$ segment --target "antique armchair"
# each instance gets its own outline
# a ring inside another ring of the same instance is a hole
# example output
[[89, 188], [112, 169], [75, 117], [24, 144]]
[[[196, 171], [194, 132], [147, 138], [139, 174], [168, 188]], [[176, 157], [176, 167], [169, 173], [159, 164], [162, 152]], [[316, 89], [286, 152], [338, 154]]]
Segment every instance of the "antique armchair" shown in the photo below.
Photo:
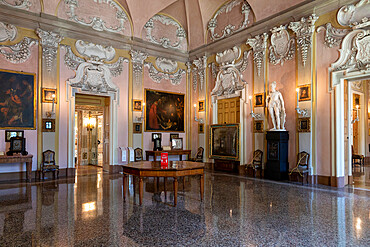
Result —
[[47, 150], [43, 152], [42, 157], [43, 157], [41, 165], [42, 179], [43, 181], [46, 172], [53, 172], [53, 177], [55, 180], [55, 173], [57, 174], [57, 178], [59, 178], [59, 167], [55, 162], [55, 152], [50, 150]]
[[138, 161], [142, 161], [143, 159], [143, 152], [141, 148], [137, 148], [135, 149], [134, 150], [134, 158], [135, 162]]
[[358, 165], [360, 166], [360, 170], [361, 172], [361, 168], [365, 167], [364, 166], [364, 156], [359, 154], [355, 154], [354, 152], [354, 148], [352, 144], [351, 149], [352, 147], [352, 169], [356, 166], [354, 165]]
[[256, 177], [256, 173], [259, 169], [260, 173], [260, 178], [262, 178], [262, 169], [263, 155], [263, 151], [262, 151], [258, 149], [253, 152], [253, 157], [251, 162], [247, 165], [246, 169], [251, 168], [253, 169], [253, 176]]
[[302, 177], [302, 184], [306, 181], [307, 184], [308, 182], [308, 171], [309, 173], [308, 166], [309, 162], [310, 154], [304, 151], [303, 151], [297, 154], [297, 164], [291, 171], [290, 169], [289, 176], [290, 176], [294, 173], [298, 174], [299, 177]]
[[203, 162], [204, 147], [203, 149], [203, 147], [199, 147], [196, 154], [194, 158], [190, 158], [189, 161], [198, 162]]

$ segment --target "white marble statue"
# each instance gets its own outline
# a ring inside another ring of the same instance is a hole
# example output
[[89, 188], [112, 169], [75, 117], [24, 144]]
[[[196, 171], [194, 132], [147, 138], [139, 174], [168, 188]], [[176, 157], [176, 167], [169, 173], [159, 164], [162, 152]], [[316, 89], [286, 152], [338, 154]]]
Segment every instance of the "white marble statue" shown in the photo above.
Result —
[[282, 95], [279, 91], [276, 90], [276, 83], [274, 80], [271, 84], [271, 90], [269, 94], [266, 98], [266, 107], [268, 108], [273, 125], [272, 129], [269, 130], [274, 131], [280, 131], [284, 130], [285, 132], [285, 122], [286, 114], [285, 110], [284, 101]]

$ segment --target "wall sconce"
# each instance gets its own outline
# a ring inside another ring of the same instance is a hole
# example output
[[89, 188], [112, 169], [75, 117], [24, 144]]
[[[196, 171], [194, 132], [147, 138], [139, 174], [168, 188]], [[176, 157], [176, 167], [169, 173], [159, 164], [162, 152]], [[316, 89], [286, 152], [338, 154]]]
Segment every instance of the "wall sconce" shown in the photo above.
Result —
[[196, 107], [197, 107], [195, 103], [194, 105], [194, 119], [196, 122], [203, 123], [203, 119], [201, 118], [198, 119], [197, 116], [197, 111]]
[[52, 94], [52, 108], [51, 112], [46, 112], [46, 116], [49, 118], [50, 118], [55, 115], [54, 108], [55, 104], [55, 100], [56, 96], [55, 94]]
[[136, 117], [136, 120], [140, 122], [143, 122], [145, 118], [144, 116], [145, 102], [142, 104], [142, 109], [141, 116], [140, 117]]
[[297, 95], [297, 104], [295, 109], [299, 115], [302, 115], [304, 117], [309, 117], [308, 112], [308, 110], [306, 109], [300, 109], [299, 106], [299, 88], [296, 89]]
[[92, 131], [94, 128], [96, 123], [96, 119], [95, 118], [91, 118], [91, 112], [89, 112], [89, 117], [87, 118], [85, 118], [87, 131]]
[[249, 96], [249, 100], [250, 104], [251, 112], [250, 114], [252, 118], [254, 118], [258, 120], [262, 119], [262, 115], [257, 113], [254, 113], [253, 110], [252, 100], [252, 96]]
[[355, 122], [359, 122], [359, 105], [356, 105], [356, 111], [357, 115], [356, 113], [356, 118], [351, 121], [351, 124], [354, 124]]

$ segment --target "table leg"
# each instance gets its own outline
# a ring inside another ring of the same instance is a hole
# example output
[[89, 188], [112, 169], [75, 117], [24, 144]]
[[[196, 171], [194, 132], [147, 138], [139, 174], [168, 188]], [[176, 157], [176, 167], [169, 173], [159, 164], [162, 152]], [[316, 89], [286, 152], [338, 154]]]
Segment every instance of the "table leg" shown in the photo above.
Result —
[[202, 173], [200, 180], [200, 193], [201, 201], [203, 201], [204, 187], [204, 176]]
[[164, 177], [164, 190], [165, 198], [167, 198], [166, 195], [166, 187], [167, 179], [168, 178]]
[[178, 155], [180, 156], [180, 161], [182, 161], [182, 154]]
[[142, 205], [143, 191], [143, 178], [141, 177], [139, 177], [139, 199], [140, 205]]
[[123, 196], [124, 202], [126, 199], [126, 190], [127, 176], [126, 174], [123, 174]]
[[174, 206], [178, 205], [177, 204], [177, 196], [178, 186], [178, 182], [177, 177], [174, 177], [174, 183], [173, 181], [174, 189]]
[[28, 162], [26, 162], [26, 178], [27, 182], [31, 182], [32, 166], [32, 161]]

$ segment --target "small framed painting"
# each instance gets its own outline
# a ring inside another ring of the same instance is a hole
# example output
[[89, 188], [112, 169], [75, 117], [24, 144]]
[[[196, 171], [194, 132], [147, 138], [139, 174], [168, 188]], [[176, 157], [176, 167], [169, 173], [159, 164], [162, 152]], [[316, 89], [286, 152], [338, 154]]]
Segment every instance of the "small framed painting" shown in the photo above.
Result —
[[173, 150], [182, 150], [183, 148], [183, 139], [181, 138], [173, 138], [172, 141], [171, 145]]
[[311, 100], [311, 88], [310, 84], [308, 84], [306, 85], [298, 86], [299, 91], [298, 92], [299, 99], [300, 103], [302, 101], [307, 101]]
[[203, 123], [199, 123], [198, 126], [198, 132], [199, 134], [203, 134], [204, 132], [204, 124]]
[[[53, 99], [54, 99], [54, 103], [57, 104], [57, 97], [56, 99], [57, 94], [57, 90], [55, 89], [46, 88], [42, 88], [42, 102], [45, 103], [53, 103]], [[54, 94], [54, 98], [53, 96]]]
[[205, 102], [206, 101], [202, 100], [198, 102], [198, 112], [206, 111], [205, 110]]
[[298, 127], [297, 125], [298, 132], [308, 132], [312, 131], [310, 129], [310, 118], [299, 118], [298, 121]]
[[55, 132], [55, 119], [42, 119], [42, 132]]
[[179, 134], [175, 133], [170, 133], [170, 143], [172, 143], [172, 139], [175, 138], [179, 138]]
[[265, 103], [264, 102], [264, 93], [260, 93], [258, 94], [254, 94], [254, 107], [264, 107]]
[[134, 98], [133, 103], [133, 111], [142, 111], [142, 100], [135, 100]]
[[133, 133], [142, 133], [142, 123], [133, 123]]
[[256, 133], [263, 133], [264, 131], [264, 121], [262, 120], [254, 120], [253, 123], [253, 132]]

